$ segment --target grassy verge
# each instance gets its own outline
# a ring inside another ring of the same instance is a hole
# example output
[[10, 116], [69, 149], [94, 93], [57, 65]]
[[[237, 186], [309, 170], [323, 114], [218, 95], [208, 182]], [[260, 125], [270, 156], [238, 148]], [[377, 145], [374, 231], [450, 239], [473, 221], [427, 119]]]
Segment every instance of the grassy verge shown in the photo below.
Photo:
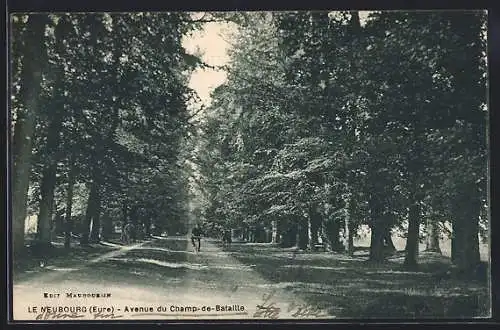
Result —
[[98, 257], [106, 253], [119, 249], [122, 245], [118, 244], [119, 238], [114, 238], [108, 242], [94, 244], [90, 244], [86, 246], [82, 246], [77, 242], [73, 241], [69, 250], [64, 247], [64, 237], [55, 237], [52, 242], [52, 247], [41, 247], [30, 245], [35, 241], [31, 238], [27, 238], [26, 247], [22, 254], [13, 257], [12, 264], [13, 280], [16, 281], [24, 280], [41, 273], [48, 272], [53, 267], [72, 267], [80, 265], [93, 258]]
[[366, 248], [359, 248], [353, 257], [331, 253], [313, 253], [302, 251], [286, 250], [267, 245], [234, 244], [230, 249], [232, 255], [244, 264], [256, 264], [255, 270], [272, 283], [270, 286], [291, 291], [310, 303], [323, 309], [340, 318], [464, 318], [488, 316], [490, 307], [487, 281], [485, 279], [461, 280], [449, 275], [447, 271], [452, 268], [448, 257], [429, 253], [421, 253], [419, 270], [412, 272], [406, 271], [402, 264], [404, 258], [401, 252], [397, 253], [384, 264], [374, 264], [367, 262], [368, 252]]

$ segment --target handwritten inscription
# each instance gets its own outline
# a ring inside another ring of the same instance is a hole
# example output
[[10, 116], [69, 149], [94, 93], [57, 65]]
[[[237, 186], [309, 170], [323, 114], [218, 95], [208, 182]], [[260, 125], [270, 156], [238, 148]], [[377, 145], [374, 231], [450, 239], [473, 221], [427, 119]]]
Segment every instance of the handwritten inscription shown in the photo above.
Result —
[[292, 302], [288, 307], [288, 312], [291, 312], [292, 317], [299, 318], [314, 318], [323, 317], [327, 315], [319, 308], [319, 307], [306, 304], [298, 304], [294, 302]]
[[[62, 313], [54, 311], [46, 311], [39, 314], [34, 318], [37, 320], [53, 320], [72, 319], [76, 319], [83, 318], [84, 314], [79, 313], [75, 312], [66, 313], [62, 312]], [[114, 319], [123, 317], [123, 315], [115, 315], [114, 313], [98, 312], [91, 314], [94, 319]]]
[[64, 319], [75, 319], [84, 317], [84, 314], [81, 314], [77, 312], [69, 312], [69, 313], [53, 311], [46, 311], [39, 314], [34, 318], [37, 320], [43, 320]]
[[278, 318], [281, 311], [281, 308], [277, 307], [275, 302], [270, 302], [270, 300], [273, 296], [275, 292], [274, 291], [266, 295], [265, 293], [263, 296], [263, 302], [260, 304], [256, 305], [257, 309], [257, 310], [252, 317], [256, 318], [277, 319]]
[[[281, 308], [277, 306], [276, 302], [270, 300], [274, 295], [276, 291], [272, 291], [271, 293], [265, 294], [263, 296], [263, 302], [256, 305], [257, 310], [252, 317], [256, 318], [275, 319], [278, 319], [281, 313]], [[292, 317], [297, 318], [314, 318], [323, 317], [327, 316], [319, 307], [310, 305], [305, 303], [299, 304], [295, 302], [291, 302], [286, 310]]]
[[98, 312], [94, 314], [93, 315], [94, 319], [112, 319], [121, 318], [124, 316], [122, 315], [115, 315], [114, 313], [110, 312], [112, 313], [101, 312], [103, 311], [99, 312]]

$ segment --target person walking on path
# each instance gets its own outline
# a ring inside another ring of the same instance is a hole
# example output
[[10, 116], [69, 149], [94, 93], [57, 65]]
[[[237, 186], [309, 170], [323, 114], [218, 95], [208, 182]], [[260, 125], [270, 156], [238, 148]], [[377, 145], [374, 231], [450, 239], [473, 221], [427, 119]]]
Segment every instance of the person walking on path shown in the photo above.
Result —
[[222, 240], [223, 246], [224, 247], [229, 247], [232, 242], [231, 231], [232, 230], [226, 229], [223, 232]]
[[191, 235], [191, 241], [194, 248], [196, 252], [200, 252], [201, 244], [201, 239], [202, 231], [198, 223], [192, 230]]

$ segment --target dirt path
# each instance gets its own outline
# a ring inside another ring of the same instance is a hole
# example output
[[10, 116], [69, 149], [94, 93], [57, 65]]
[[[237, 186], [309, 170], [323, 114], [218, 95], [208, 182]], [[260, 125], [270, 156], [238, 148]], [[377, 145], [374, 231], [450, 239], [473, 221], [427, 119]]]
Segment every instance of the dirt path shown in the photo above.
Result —
[[[99, 319], [188, 319], [305, 318], [316, 318], [320, 312], [316, 310], [294, 295], [283, 290], [272, 289], [272, 285], [254, 270], [254, 266], [242, 263], [210, 241], [203, 241], [201, 253], [194, 253], [185, 237], [173, 237], [134, 245], [111, 252], [91, 260], [78, 267], [61, 269], [53, 268], [51, 272], [15, 284], [13, 290], [14, 320], [33, 320], [38, 317], [47, 320], [74, 319], [78, 320]], [[41, 311], [43, 306], [49, 306], [57, 311], [54, 313]], [[100, 297], [82, 297], [77, 294], [99, 294]], [[99, 312], [99, 308], [112, 308], [112, 309]]]
[[[255, 269], [255, 265], [241, 263], [228, 252], [222, 251], [220, 247], [209, 241], [203, 241], [202, 246], [202, 251], [198, 253], [189, 252], [187, 258], [190, 263], [200, 265], [201, 272], [189, 272], [187, 276], [188, 280], [183, 295], [200, 305], [219, 305], [240, 306], [244, 308], [243, 312], [237, 315], [242, 318], [283, 318], [287, 319], [300, 318], [311, 318], [326, 317], [332, 318], [314, 308], [295, 295], [282, 289], [276, 289], [272, 283], [262, 277]], [[231, 318], [218, 315], [218, 318]]]

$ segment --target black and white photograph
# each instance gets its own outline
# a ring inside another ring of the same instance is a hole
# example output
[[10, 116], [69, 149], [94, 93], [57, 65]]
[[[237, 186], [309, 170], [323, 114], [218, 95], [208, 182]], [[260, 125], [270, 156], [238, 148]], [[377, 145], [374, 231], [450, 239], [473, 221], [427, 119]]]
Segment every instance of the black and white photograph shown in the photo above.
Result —
[[8, 180], [10, 189], [9, 244], [12, 300], [9, 317], [12, 321], [47, 322], [73, 321], [188, 320], [363, 320], [480, 319], [491, 318], [490, 205], [487, 10], [413, 10], [267, 11], [17, 12], [8, 16], [9, 154]]

